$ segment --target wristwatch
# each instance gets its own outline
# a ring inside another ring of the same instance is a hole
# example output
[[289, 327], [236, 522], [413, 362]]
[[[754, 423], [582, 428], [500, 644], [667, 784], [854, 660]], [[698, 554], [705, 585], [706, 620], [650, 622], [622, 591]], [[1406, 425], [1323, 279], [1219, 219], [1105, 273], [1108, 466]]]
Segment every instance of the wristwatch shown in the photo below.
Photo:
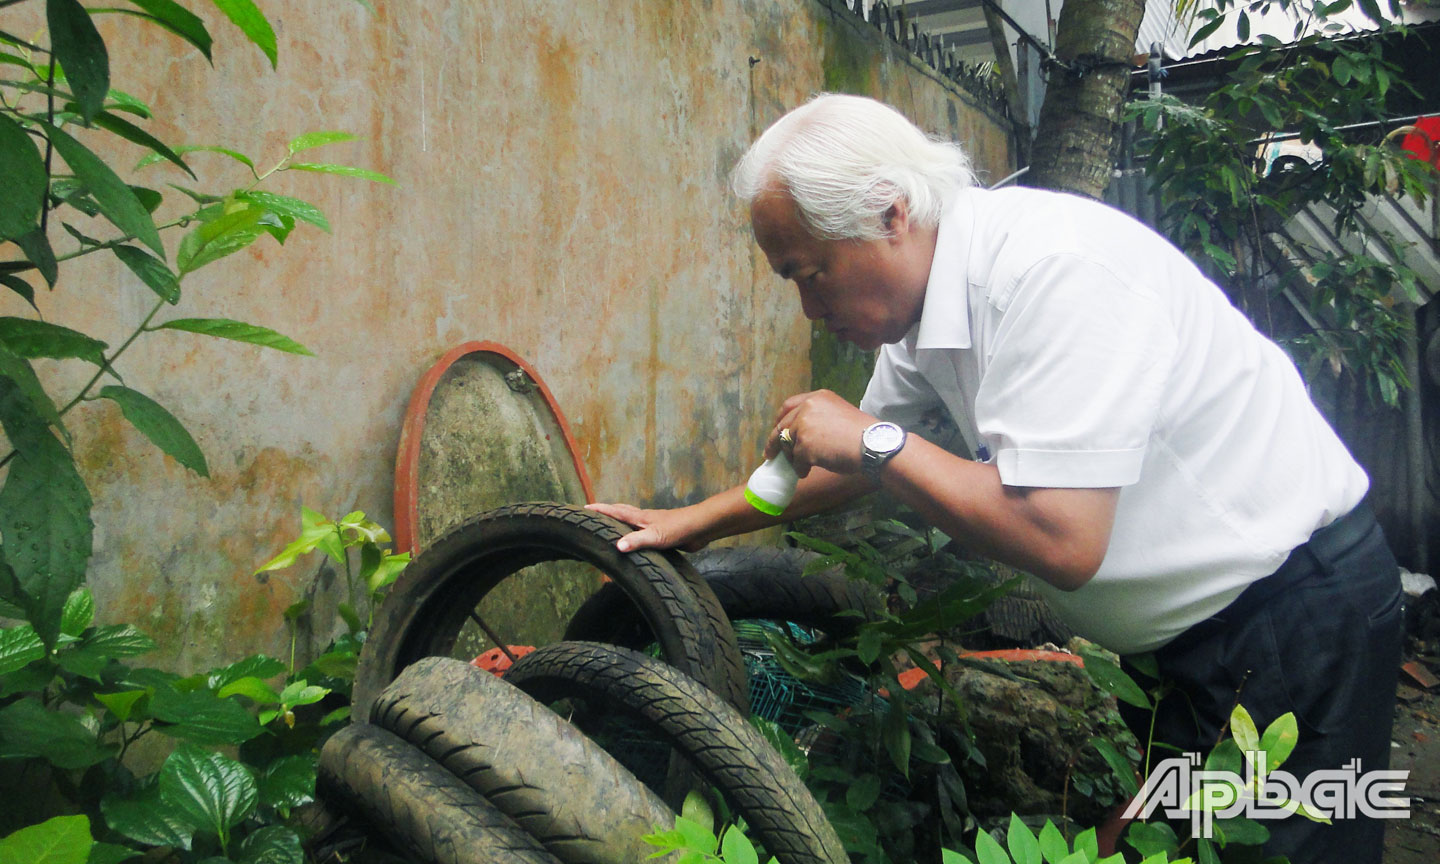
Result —
[[893, 422], [881, 421], [866, 428], [862, 434], [862, 472], [872, 480], [879, 481], [881, 468], [902, 449], [906, 441], [907, 433], [903, 428]]

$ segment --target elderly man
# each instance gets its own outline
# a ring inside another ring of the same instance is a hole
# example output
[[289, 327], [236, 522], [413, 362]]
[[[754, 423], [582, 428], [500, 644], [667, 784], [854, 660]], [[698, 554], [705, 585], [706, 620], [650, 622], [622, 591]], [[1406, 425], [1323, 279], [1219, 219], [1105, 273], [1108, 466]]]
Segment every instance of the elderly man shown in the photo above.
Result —
[[[1056, 610], [1076, 631], [1125, 656], [1154, 651], [1162, 674], [1182, 692], [1160, 702], [1156, 738], [1190, 752], [1208, 752], [1238, 701], [1262, 724], [1293, 711], [1300, 725], [1300, 745], [1284, 767], [1297, 776], [1360, 758], [1365, 769], [1387, 765], [1400, 635], [1398, 570], [1363, 499], [1369, 481], [1313, 405], [1292, 362], [1246, 320], [1190, 261], [1145, 226], [1099, 203], [1042, 190], [978, 190], [963, 150], [928, 138], [896, 111], [869, 99], [826, 94], [791, 112], [764, 133], [737, 166], [733, 185], [749, 206], [754, 236], [778, 276], [796, 283], [804, 315], [880, 357], [859, 409], [827, 390], [792, 396], [781, 405], [765, 452], [785, 446], [802, 479], [784, 520], [828, 509], [880, 487], [968, 546], [1037, 576]], [[780, 521], [752, 509], [739, 486], [691, 506], [666, 511], [599, 503], [595, 508], [636, 526], [619, 548], [693, 547]], [[1379, 861], [1381, 822], [1338, 818], [1332, 828], [1294, 818], [1274, 823], [1267, 850], [1300, 861]], [[937, 408], [952, 416], [974, 459], [959, 456], [910, 431]]]

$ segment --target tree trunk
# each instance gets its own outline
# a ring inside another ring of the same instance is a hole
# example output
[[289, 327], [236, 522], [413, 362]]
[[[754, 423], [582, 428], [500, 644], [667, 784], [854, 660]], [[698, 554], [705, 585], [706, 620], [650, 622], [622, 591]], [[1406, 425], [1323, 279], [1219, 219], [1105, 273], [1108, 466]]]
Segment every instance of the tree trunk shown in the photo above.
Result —
[[1067, 0], [1057, 23], [1055, 55], [1062, 65], [1050, 69], [1047, 91], [1040, 115], [1027, 184], [1100, 198], [1109, 184], [1122, 107], [1128, 88], [1136, 38], [1145, 0]]

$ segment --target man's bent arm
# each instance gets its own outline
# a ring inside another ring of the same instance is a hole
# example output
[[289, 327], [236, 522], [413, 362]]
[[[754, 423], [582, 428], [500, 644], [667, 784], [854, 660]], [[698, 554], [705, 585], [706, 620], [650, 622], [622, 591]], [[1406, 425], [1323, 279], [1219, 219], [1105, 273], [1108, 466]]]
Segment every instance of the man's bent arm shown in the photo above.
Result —
[[930, 522], [971, 549], [1027, 571], [1064, 590], [1074, 590], [1084, 585], [1097, 571], [1106, 553], [1120, 490], [1113, 488], [1037, 488], [1004, 486], [996, 466], [961, 459], [912, 434], [903, 449], [881, 471], [882, 488], [918, 512]]

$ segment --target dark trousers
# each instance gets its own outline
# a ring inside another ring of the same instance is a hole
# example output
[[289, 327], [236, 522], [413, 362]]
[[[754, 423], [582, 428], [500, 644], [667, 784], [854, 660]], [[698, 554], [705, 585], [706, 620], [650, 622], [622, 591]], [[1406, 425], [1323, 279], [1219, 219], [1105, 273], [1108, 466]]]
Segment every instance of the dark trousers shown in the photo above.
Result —
[[[1297, 747], [1281, 767], [1301, 781], [1313, 770], [1341, 769], [1358, 756], [1362, 772], [1388, 767], [1402, 633], [1401, 594], [1398, 567], [1368, 506], [1364, 503], [1296, 549], [1276, 573], [1252, 585], [1221, 613], [1193, 627], [1155, 653], [1162, 679], [1175, 687], [1160, 703], [1154, 718], [1154, 739], [1185, 751], [1206, 754], [1216, 745], [1236, 703], [1244, 705], [1262, 733], [1270, 722], [1289, 711], [1295, 713], [1299, 730]], [[1382, 858], [1384, 821], [1358, 815], [1326, 825], [1297, 816], [1261, 822], [1271, 831], [1264, 853], [1287, 856], [1293, 864], [1379, 864]], [[1143, 746], [1150, 734], [1151, 713], [1122, 704], [1122, 715]], [[1154, 684], [1126, 663], [1143, 687]], [[1153, 750], [1152, 762], [1177, 754]]]

